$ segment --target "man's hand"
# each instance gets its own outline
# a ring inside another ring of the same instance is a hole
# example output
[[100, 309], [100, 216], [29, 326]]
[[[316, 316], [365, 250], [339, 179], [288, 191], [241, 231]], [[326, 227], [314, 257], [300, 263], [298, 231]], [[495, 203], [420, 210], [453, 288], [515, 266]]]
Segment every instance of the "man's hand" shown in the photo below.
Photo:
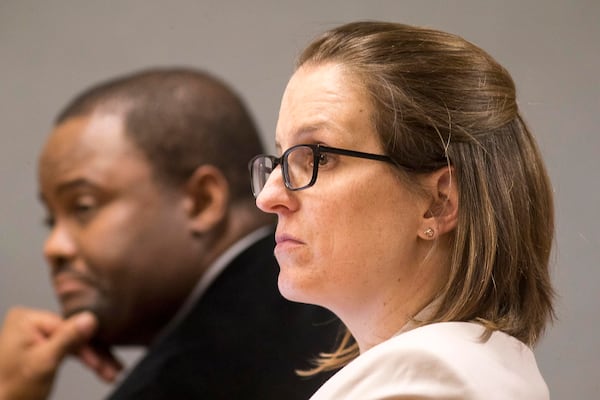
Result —
[[46, 399], [51, 391], [56, 371], [67, 354], [76, 354], [86, 366], [92, 369], [104, 380], [113, 381], [122, 366], [110, 353], [104, 351], [100, 352], [88, 344], [97, 327], [97, 320], [91, 312], [84, 312], [65, 319], [51, 312], [22, 308], [13, 308], [7, 315], [0, 334], [0, 400], [31, 400]]

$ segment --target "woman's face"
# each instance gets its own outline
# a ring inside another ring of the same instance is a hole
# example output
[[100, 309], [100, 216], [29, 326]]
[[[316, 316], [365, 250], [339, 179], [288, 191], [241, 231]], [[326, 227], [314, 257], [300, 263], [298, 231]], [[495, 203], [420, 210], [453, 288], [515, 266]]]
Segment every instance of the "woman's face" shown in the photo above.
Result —
[[[316, 304], [326, 307], [342, 316], [346, 312], [356, 312], [358, 307], [368, 307], [374, 302], [384, 302], [400, 296], [410, 296], [416, 286], [420, 260], [424, 257], [417, 232], [423, 230], [422, 217], [427, 211], [426, 201], [402, 183], [394, 166], [388, 163], [327, 153], [326, 161], [320, 164], [316, 184], [310, 188], [299, 191], [290, 191], [285, 188], [279, 166], [271, 175], [265, 187], [256, 200], [259, 209], [278, 215], [275, 253], [281, 269], [278, 282], [281, 293], [290, 300]], [[372, 107], [363, 89], [348, 77], [341, 66], [331, 64], [301, 67], [291, 78], [283, 96], [276, 132], [276, 146], [279, 154], [296, 144], [317, 144], [379, 154], [384, 151], [372, 122]]]

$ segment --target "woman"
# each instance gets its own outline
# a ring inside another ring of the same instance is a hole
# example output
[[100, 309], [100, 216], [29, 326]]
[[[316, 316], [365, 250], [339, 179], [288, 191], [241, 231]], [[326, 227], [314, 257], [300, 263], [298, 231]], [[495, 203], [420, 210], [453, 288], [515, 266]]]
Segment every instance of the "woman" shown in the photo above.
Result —
[[349, 329], [336, 352], [323, 354], [310, 374], [345, 366], [318, 391], [312, 399], [547, 399], [549, 395], [531, 350], [553, 314], [548, 264], [553, 234], [553, 208], [550, 184], [534, 139], [520, 116], [516, 102], [514, 84], [507, 71], [483, 50], [457, 36], [433, 30], [382, 22], [360, 22], [343, 25], [324, 34], [305, 49], [283, 95], [276, 135], [276, 147], [281, 157], [262, 155], [251, 160], [252, 185], [260, 209], [278, 216], [276, 255], [280, 265], [279, 290], [289, 300], [321, 305], [335, 312]]

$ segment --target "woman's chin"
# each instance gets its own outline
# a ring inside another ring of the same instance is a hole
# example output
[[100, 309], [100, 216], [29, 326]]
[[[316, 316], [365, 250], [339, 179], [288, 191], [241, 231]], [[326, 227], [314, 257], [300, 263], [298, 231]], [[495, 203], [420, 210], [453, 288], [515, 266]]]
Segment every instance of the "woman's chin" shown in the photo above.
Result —
[[308, 295], [306, 288], [300, 285], [296, 281], [288, 279], [281, 272], [278, 279], [278, 287], [281, 294], [284, 298], [290, 301], [304, 303], [312, 303], [311, 298], [313, 297]]

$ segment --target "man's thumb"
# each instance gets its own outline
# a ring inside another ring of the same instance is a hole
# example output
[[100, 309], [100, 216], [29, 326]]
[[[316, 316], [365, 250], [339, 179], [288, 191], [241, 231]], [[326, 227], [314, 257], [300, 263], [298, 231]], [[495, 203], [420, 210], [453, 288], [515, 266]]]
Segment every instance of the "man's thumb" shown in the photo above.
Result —
[[86, 311], [74, 315], [64, 321], [53, 334], [49, 340], [49, 344], [57, 354], [63, 356], [72, 351], [89, 340], [97, 329], [98, 323], [97, 319], [91, 312]]

